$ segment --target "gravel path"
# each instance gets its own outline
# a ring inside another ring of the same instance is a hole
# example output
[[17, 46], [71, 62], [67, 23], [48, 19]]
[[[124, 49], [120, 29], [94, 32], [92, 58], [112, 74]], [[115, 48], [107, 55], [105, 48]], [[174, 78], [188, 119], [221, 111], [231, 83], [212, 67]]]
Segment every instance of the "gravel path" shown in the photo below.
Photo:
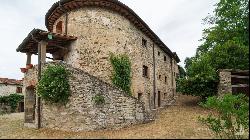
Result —
[[199, 116], [207, 116], [209, 113], [209, 111], [197, 106], [198, 98], [187, 96], [180, 95], [177, 99], [176, 103], [172, 106], [161, 110], [156, 120], [150, 123], [134, 126], [120, 130], [110, 131], [83, 132], [68, 132], [45, 129], [36, 130], [23, 127], [23, 113], [16, 113], [8, 115], [4, 115], [0, 116], [0, 139], [7, 138], [27, 138], [50, 138], [48, 139], [57, 138], [82, 138], [80, 139], [89, 138], [109, 139], [118, 138], [123, 139], [132, 138], [136, 138], [140, 139], [145, 138], [151, 139], [153, 138], [166, 139], [170, 138], [179, 139], [184, 138], [188, 139], [193, 138], [202, 138], [200, 139], [209, 138], [215, 138], [213, 134], [205, 127], [197, 121]]

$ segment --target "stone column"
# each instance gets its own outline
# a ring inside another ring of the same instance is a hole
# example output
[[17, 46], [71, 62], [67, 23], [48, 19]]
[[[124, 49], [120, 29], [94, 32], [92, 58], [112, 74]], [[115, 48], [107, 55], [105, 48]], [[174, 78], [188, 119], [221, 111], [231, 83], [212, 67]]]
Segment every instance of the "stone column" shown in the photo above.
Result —
[[32, 54], [30, 53], [26, 53], [27, 57], [26, 65], [31, 64], [31, 58]]
[[232, 93], [231, 77], [231, 72], [229, 71], [222, 71], [219, 73], [220, 81], [218, 87], [218, 94], [219, 96], [223, 96], [223, 95], [228, 93]]

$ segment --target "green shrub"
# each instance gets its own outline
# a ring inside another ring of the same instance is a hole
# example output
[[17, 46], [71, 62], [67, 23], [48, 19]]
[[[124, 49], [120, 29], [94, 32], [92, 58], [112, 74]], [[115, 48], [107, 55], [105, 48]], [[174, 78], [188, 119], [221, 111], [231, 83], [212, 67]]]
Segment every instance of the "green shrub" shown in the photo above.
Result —
[[15, 112], [16, 109], [18, 105], [18, 103], [24, 100], [24, 96], [19, 94], [13, 93], [15, 94], [11, 94], [8, 96], [0, 96], [0, 103], [2, 103], [10, 106], [11, 108], [11, 112]]
[[212, 78], [206, 78], [200, 77], [196, 76], [198, 77], [194, 77], [186, 79], [185, 78], [177, 79], [177, 92], [179, 92], [183, 94], [184, 95], [198, 96], [202, 98], [203, 102], [204, 100], [205, 102], [206, 98], [213, 96], [217, 94], [217, 88], [218, 82]]
[[204, 124], [208, 126], [214, 133], [222, 138], [229, 137], [227, 138], [234, 139], [239, 139], [243, 138], [244, 134], [241, 133], [244, 132], [248, 132], [249, 128], [249, 98], [242, 94], [238, 95], [234, 95], [228, 94], [222, 97], [209, 97], [205, 104], [201, 104], [203, 107], [216, 110], [218, 112], [218, 116], [213, 116], [210, 114], [207, 118], [203, 118], [199, 117], [199, 120]]
[[70, 87], [68, 79], [69, 73], [62, 65], [49, 65], [43, 72], [41, 78], [37, 86], [37, 92], [39, 96], [47, 102], [52, 103], [56, 103], [65, 104], [68, 102], [70, 94]]
[[92, 99], [95, 103], [96, 105], [100, 105], [105, 103], [105, 99], [104, 96], [100, 95], [95, 95]]
[[130, 95], [132, 95], [131, 90], [131, 64], [128, 56], [126, 55], [122, 55], [116, 56], [113, 54], [111, 54], [110, 60], [113, 68], [112, 79], [112, 83], [119, 88], [120, 88], [126, 92]]

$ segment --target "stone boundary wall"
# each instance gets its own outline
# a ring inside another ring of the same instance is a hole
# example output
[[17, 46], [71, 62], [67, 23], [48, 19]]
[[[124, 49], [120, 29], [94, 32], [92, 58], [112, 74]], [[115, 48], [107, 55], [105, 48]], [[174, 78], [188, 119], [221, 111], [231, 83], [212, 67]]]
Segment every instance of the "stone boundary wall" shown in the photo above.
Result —
[[[128, 94], [119, 89], [79, 69], [74, 68], [70, 65], [63, 63], [59, 63], [66, 67], [66, 69], [70, 71], [71, 75], [69, 79], [70, 88], [71, 92], [71, 96], [69, 101], [66, 106], [60, 105], [50, 105], [42, 101], [42, 106], [41, 110], [42, 114], [42, 127], [68, 131], [96, 130], [101, 129], [117, 129], [125, 127], [136, 124], [145, 123], [151, 120], [154, 120], [153, 112], [147, 112], [143, 102], [141, 102], [135, 98], [127, 95]], [[92, 98], [97, 94], [101, 94], [105, 99], [105, 104], [101, 105], [96, 105]], [[37, 75], [35, 71], [37, 66], [35, 66], [34, 69], [30, 69], [27, 75], [35, 77], [29, 77], [29, 81], [35, 81], [36, 75]], [[56, 64], [59, 62], [51, 62], [46, 64], [46, 66], [49, 64]], [[26, 87], [30, 86], [25, 84]], [[36, 117], [37, 119], [37, 112]]]
[[7, 105], [3, 103], [0, 103], [0, 116], [1, 114], [10, 113], [11, 111], [11, 106]]

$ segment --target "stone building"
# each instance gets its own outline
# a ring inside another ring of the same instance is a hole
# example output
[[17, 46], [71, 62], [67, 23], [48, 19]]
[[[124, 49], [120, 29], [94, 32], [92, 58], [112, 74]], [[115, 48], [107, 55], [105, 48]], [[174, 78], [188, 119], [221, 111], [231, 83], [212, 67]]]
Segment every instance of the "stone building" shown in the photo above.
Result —
[[22, 94], [22, 82], [23, 81], [19, 80], [4, 78], [0, 78], [0, 96], [7, 96], [14, 93], [18, 93]]
[[[23, 85], [22, 84], [22, 80], [11, 79], [5, 78], [0, 78], [0, 97], [3, 96], [9, 96], [10, 94], [14, 94], [14, 93], [23, 95], [22, 90]], [[0, 101], [0, 113], [2, 112], [9, 113], [11, 110], [11, 106], [7, 105], [9, 104], [1, 103]], [[17, 107], [16, 112], [23, 112], [24, 110], [24, 102], [22, 101], [18, 103]]]
[[[106, 83], [111, 91], [117, 91], [112, 85], [111, 79], [112, 67], [109, 60], [110, 53], [119, 54], [126, 54], [129, 58], [132, 64], [132, 83], [131, 90], [134, 97], [127, 97], [123, 96], [122, 100], [126, 99], [132, 102], [126, 105], [135, 110], [144, 110], [142, 115], [147, 116], [145, 112], [149, 112], [165, 106], [172, 100], [176, 92], [176, 85], [175, 78], [179, 73], [177, 63], [180, 61], [176, 53], [173, 53], [148, 26], [135, 12], [125, 5], [117, 0], [60, 0], [51, 7], [47, 13], [45, 19], [45, 23], [48, 31], [44, 31], [37, 29], [32, 30], [16, 50], [27, 54], [27, 64], [31, 63], [31, 54], [39, 55], [39, 62], [41, 65], [45, 64], [46, 53], [52, 54], [54, 62], [56, 60], [63, 61], [68, 66], [78, 71], [82, 71], [82, 73], [98, 79], [98, 83]], [[24, 86], [26, 95], [25, 99], [33, 102], [26, 105], [32, 108], [32, 104], [36, 104], [32, 99], [37, 97], [29, 95], [34, 93], [38, 74], [34, 68], [25, 73]], [[140, 107], [132, 107], [129, 105], [135, 105], [140, 106], [141, 102], [144, 109]], [[127, 117], [134, 121], [133, 115]], [[116, 126], [115, 123], [109, 125]], [[49, 127], [57, 127], [54, 125]], [[49, 125], [43, 124], [47, 127]], [[44, 116], [41, 118], [44, 120]], [[33, 110], [29, 108], [28, 110]]]

